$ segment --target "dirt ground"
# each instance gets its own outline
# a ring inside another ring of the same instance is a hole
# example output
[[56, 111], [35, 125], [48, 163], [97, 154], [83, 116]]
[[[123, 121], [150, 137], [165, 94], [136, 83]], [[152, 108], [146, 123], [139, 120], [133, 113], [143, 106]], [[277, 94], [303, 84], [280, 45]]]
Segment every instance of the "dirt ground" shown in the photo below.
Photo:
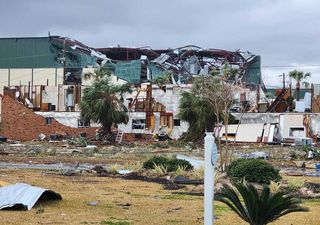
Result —
[[[61, 194], [64, 199], [61, 201], [49, 202], [36, 205], [31, 211], [0, 211], [0, 224], [24, 225], [47, 224], [98, 224], [121, 225], [139, 224], [143, 225], [176, 224], [182, 224], [186, 225], [203, 224], [203, 197], [195, 195], [188, 194], [189, 191], [198, 187], [192, 186], [187, 186], [186, 188], [174, 191], [170, 190], [165, 190], [161, 184], [116, 178], [90, 176], [76, 176], [66, 177], [53, 172], [36, 170], [0, 169], [0, 181], [11, 183], [22, 182], [51, 189]], [[319, 212], [320, 208], [320, 200], [309, 200], [304, 202], [303, 205], [309, 207], [310, 212], [304, 213], [296, 213], [290, 214], [282, 218], [273, 224], [278, 225], [285, 224], [304, 225], [316, 225], [320, 224]], [[215, 213], [218, 218], [215, 224], [220, 225], [226, 225], [245, 224], [233, 213], [224, 205], [220, 203], [215, 203]], [[307, 180], [320, 183], [320, 178], [293, 177], [296, 180]], [[97, 206], [92, 206], [88, 203], [98, 201]]]

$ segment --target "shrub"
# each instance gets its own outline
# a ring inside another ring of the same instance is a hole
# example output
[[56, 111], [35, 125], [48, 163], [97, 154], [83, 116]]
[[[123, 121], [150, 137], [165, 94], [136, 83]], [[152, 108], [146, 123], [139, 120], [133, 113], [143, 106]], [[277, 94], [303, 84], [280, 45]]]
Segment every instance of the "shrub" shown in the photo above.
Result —
[[183, 168], [187, 171], [193, 169], [193, 167], [188, 161], [179, 159], [170, 159], [167, 163], [168, 167], [168, 171], [173, 172], [171, 171], [176, 171], [179, 167]]
[[148, 169], [154, 169], [155, 167], [155, 165], [167, 165], [168, 161], [168, 159], [164, 157], [160, 156], [156, 156], [154, 157], [153, 157], [143, 163], [143, 168]]
[[246, 181], [251, 182], [255, 182], [263, 184], [270, 184], [270, 180], [271, 181], [277, 182], [281, 180], [281, 177], [279, 173], [279, 170], [275, 169], [272, 165], [265, 161], [260, 159], [239, 159], [231, 163], [227, 169], [227, 175], [234, 179], [238, 180], [244, 178]]
[[185, 170], [189, 170], [193, 169], [193, 167], [188, 161], [179, 159], [170, 159], [160, 156], [156, 156], [154, 157], [153, 157], [143, 163], [143, 168], [148, 169], [154, 169], [156, 165], [157, 166], [162, 166], [165, 168], [167, 168], [168, 172], [172, 172], [177, 170], [180, 166], [180, 168], [185, 168]]

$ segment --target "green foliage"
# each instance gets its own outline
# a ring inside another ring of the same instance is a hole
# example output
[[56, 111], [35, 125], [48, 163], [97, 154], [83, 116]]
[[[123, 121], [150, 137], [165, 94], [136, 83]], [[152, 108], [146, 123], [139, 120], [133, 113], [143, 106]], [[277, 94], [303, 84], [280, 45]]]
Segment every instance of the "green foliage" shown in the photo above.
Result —
[[193, 167], [188, 161], [179, 159], [170, 159], [167, 164], [168, 166], [168, 171], [170, 172], [175, 171], [180, 167], [184, 168], [187, 171], [193, 169]]
[[305, 73], [302, 71], [294, 70], [290, 72], [289, 71], [289, 76], [295, 80], [296, 82], [296, 99], [299, 100], [300, 98], [300, 85], [301, 81], [306, 87], [309, 87], [310, 84], [303, 80], [309, 79], [307, 78], [311, 77], [311, 73]]
[[[102, 124], [103, 133], [111, 133], [111, 128], [113, 124], [126, 123], [128, 122], [127, 108], [123, 103], [123, 95], [126, 93], [131, 91], [129, 84], [121, 85], [115, 85], [111, 83], [109, 76], [105, 75], [101, 77], [97, 74], [100, 78], [94, 82], [92, 86], [84, 90], [84, 95], [80, 103], [81, 116], [84, 120], [96, 122]], [[106, 70], [102, 67], [101, 66], [100, 70]], [[95, 72], [95, 73], [99, 73], [99, 70]]]
[[171, 84], [172, 73], [171, 72], [167, 72], [163, 75], [158, 77], [153, 80], [153, 84], [155, 84], [160, 87], [165, 86], [167, 84]]
[[196, 140], [202, 138], [206, 129], [212, 130], [215, 123], [215, 115], [214, 110], [207, 101], [200, 98], [189, 92], [183, 92], [180, 99], [179, 111], [179, 115], [180, 119], [188, 122], [189, 124], [188, 133], [186, 137], [187, 140]]
[[101, 221], [100, 224], [111, 225], [129, 225], [132, 223], [127, 222], [129, 221], [121, 220], [116, 221], [110, 220], [104, 220], [106, 221]]
[[308, 211], [308, 209], [300, 206], [300, 201], [290, 196], [285, 195], [281, 192], [271, 193], [270, 188], [265, 185], [260, 193], [255, 186], [249, 183], [243, 182], [235, 182], [232, 186], [224, 184], [217, 195], [215, 195], [215, 200], [225, 203], [228, 207], [238, 214], [239, 217], [251, 225], [265, 225], [274, 221], [287, 214], [294, 212], [303, 212]]
[[84, 137], [80, 136], [79, 139], [79, 146], [82, 147], [86, 147], [88, 145], [87, 141]]
[[164, 157], [160, 156], [154, 156], [143, 163], [143, 168], [148, 169], [154, 169], [154, 166], [157, 165], [166, 165], [168, 161], [168, 159]]
[[239, 159], [235, 161], [234, 161], [228, 166], [227, 171], [227, 175], [235, 179], [235, 180], [239, 180], [244, 179], [249, 182], [255, 182], [263, 184], [270, 184], [270, 180], [271, 181], [277, 182], [281, 180], [281, 177], [279, 173], [279, 170], [276, 169], [270, 164], [264, 160], [260, 159]]
[[309, 157], [308, 156], [309, 151], [311, 151], [313, 155], [313, 158], [316, 159], [320, 159], [320, 150], [316, 149], [312, 146], [302, 146], [300, 149], [305, 152], [305, 158]]
[[100, 68], [96, 68], [93, 73], [91, 72], [89, 72], [84, 74], [84, 79], [87, 80], [91, 79], [92, 77], [94, 80], [95, 81], [99, 81], [105, 77], [108, 76], [112, 75], [111, 74], [111, 72], [105, 67], [98, 67]]
[[178, 168], [184, 168], [185, 170], [189, 170], [193, 169], [193, 167], [188, 161], [179, 159], [170, 159], [160, 156], [156, 156], [149, 159], [143, 163], [143, 168], [148, 169], [155, 169], [156, 166], [161, 166], [164, 168], [166, 168], [167, 172], [172, 172], [178, 170]]
[[293, 70], [294, 71], [290, 71], [289, 74], [290, 77], [296, 80], [296, 82], [301, 82], [301, 81], [310, 77], [311, 77], [311, 73], [304, 73], [303, 71]]

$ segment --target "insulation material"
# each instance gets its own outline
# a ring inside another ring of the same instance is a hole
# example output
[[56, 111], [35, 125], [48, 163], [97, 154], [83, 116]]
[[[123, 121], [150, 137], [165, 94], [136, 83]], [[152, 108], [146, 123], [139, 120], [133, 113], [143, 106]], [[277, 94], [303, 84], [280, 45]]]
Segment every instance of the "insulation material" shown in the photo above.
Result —
[[54, 86], [46, 86], [45, 86], [43, 91], [42, 89], [42, 102], [45, 103], [51, 103], [51, 105], [53, 105], [57, 106], [58, 104], [58, 94], [57, 96], [58, 91], [58, 87]]
[[239, 120], [241, 124], [260, 123], [279, 123], [279, 117], [280, 113], [232, 113], [236, 120]]
[[[63, 125], [75, 128], [78, 128], [78, 121], [80, 118], [80, 112], [43, 112], [39, 112], [35, 111], [34, 113], [41, 116], [45, 117], [49, 117], [53, 118]], [[93, 125], [92, 123], [91, 127]]]

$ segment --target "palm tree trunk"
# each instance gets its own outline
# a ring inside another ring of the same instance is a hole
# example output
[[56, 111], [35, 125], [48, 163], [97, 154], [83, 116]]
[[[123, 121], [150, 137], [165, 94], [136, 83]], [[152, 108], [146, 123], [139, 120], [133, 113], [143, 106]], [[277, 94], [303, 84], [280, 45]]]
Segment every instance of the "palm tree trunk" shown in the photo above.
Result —
[[296, 100], [299, 101], [300, 99], [300, 83], [301, 82], [297, 81], [296, 86]]

